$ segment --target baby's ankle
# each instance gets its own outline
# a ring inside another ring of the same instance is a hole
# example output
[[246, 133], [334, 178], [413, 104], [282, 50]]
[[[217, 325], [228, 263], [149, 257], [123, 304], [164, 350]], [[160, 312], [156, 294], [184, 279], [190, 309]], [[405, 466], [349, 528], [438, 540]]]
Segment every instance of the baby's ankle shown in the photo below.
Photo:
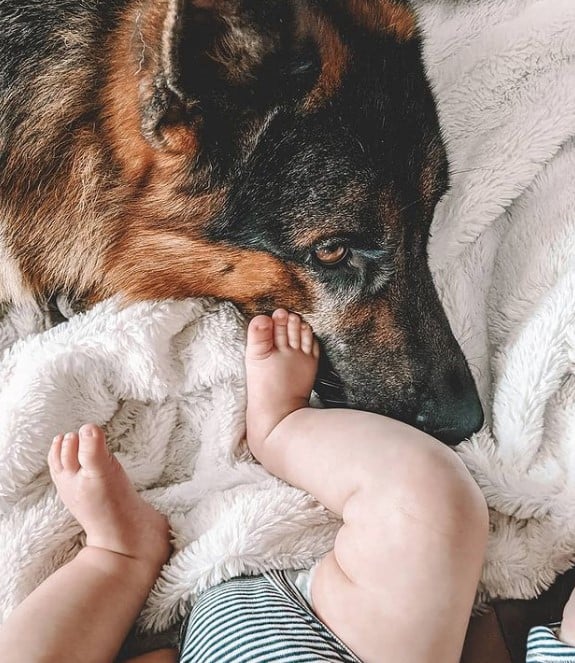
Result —
[[[247, 424], [247, 438], [248, 446], [253, 455], [267, 470], [273, 474], [277, 474], [279, 470], [276, 465], [279, 460], [275, 448], [283, 445], [286, 440], [289, 440], [295, 421], [301, 413], [310, 409], [309, 403], [302, 398], [301, 401], [286, 409], [286, 412], [279, 417], [272, 427], [264, 431], [257, 425], [251, 427], [249, 422], [250, 414], [248, 409]], [[250, 428], [257, 432], [250, 437]], [[254, 417], [259, 416], [255, 412]]]
[[109, 519], [86, 531], [86, 549], [104, 551], [111, 555], [115, 555], [119, 559], [133, 560], [143, 567], [151, 569], [153, 573], [157, 575], [168, 560], [172, 552], [170, 528], [168, 521], [165, 516], [146, 503], [138, 496], [134, 506], [139, 517]]
[[74, 561], [84, 565], [93, 572], [122, 581], [127, 578], [139, 585], [144, 584], [152, 585], [158, 577], [166, 560], [159, 556], [150, 555], [141, 557], [128, 555], [97, 546], [86, 545], [78, 554]]

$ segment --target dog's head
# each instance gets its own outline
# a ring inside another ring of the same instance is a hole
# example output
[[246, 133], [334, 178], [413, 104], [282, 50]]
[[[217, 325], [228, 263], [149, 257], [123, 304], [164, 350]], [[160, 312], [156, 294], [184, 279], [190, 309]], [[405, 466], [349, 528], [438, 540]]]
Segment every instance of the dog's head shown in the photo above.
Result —
[[[147, 146], [137, 153], [124, 135], [129, 117], [110, 119], [126, 175], [138, 184], [141, 218], [152, 217], [139, 252], [121, 243], [115, 253], [120, 275], [117, 288], [141, 296], [208, 294], [232, 300], [249, 315], [285, 306], [302, 314], [313, 326], [324, 347], [331, 371], [324, 372], [318, 386], [330, 402], [382, 413], [410, 422], [452, 444], [480, 428], [482, 413], [473, 379], [440, 305], [427, 264], [426, 243], [434, 206], [447, 187], [448, 173], [434, 102], [425, 76], [414, 17], [404, 2], [388, 0], [177, 0], [141, 12], [130, 36], [130, 55], [138, 83], [139, 118]], [[130, 92], [118, 75], [107, 92], [109, 108], [118, 115]], [[155, 257], [167, 267], [158, 277], [141, 247], [165, 246]], [[162, 171], [174, 199], [157, 194]], [[163, 213], [149, 210], [163, 204]], [[179, 263], [172, 257], [182, 251]]]

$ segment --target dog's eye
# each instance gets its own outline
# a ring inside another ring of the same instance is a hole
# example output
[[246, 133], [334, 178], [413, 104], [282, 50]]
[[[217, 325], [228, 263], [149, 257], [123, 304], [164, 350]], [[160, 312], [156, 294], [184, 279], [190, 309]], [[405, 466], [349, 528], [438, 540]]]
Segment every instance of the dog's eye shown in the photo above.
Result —
[[349, 248], [342, 245], [333, 245], [331, 246], [323, 247], [315, 249], [313, 253], [316, 260], [322, 265], [332, 267], [341, 263], [349, 256]]

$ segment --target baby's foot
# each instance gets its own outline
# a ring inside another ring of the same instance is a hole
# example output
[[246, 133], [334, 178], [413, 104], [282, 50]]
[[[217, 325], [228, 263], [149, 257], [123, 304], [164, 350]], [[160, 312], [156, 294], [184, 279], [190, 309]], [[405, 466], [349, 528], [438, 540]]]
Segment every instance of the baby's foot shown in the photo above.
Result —
[[99, 548], [147, 562], [159, 570], [168, 559], [170, 551], [168, 522], [166, 518], [140, 497], [131, 483], [120, 464], [108, 451], [103, 431], [95, 425], [86, 425], [80, 429], [79, 434], [69, 433], [65, 436], [59, 435], [53, 440], [48, 459], [51, 475], [61, 499], [86, 532], [86, 545]]
[[319, 355], [319, 345], [313, 334], [311, 327], [300, 319], [298, 315], [280, 309], [275, 311], [272, 317], [258, 316], [251, 321], [248, 330], [246, 361], [248, 401], [247, 410], [247, 439], [251, 449], [263, 441], [281, 420], [294, 411], [309, 405], [309, 399], [317, 370]]

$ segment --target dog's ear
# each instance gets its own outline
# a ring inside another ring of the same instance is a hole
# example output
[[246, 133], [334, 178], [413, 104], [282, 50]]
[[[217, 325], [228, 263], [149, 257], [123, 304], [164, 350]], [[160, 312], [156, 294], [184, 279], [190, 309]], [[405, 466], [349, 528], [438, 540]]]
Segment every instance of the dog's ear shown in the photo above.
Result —
[[197, 148], [228, 153], [247, 126], [253, 127], [269, 108], [279, 105], [285, 95], [298, 95], [311, 87], [318, 74], [319, 64], [308, 39], [299, 38], [295, 9], [296, 2], [271, 0], [166, 0], [164, 18], [160, 22], [154, 12], [149, 21], [156, 33], [150, 40], [152, 47], [144, 49], [141, 91], [142, 125], [144, 135], [154, 147], [176, 152]]
[[417, 24], [415, 12], [407, 0], [340, 0], [355, 23], [370, 31], [387, 34], [401, 42], [409, 41], [417, 35]]

